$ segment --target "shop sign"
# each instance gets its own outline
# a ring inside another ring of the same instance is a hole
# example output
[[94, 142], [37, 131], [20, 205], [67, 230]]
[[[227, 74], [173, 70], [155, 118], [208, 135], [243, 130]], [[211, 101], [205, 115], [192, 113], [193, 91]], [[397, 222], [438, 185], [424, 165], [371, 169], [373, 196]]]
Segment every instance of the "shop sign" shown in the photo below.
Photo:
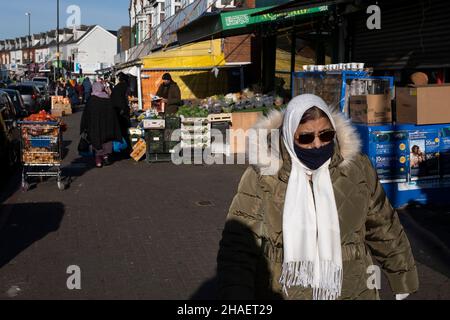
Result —
[[329, 7], [325, 5], [325, 6], [303, 9], [295, 10], [285, 13], [280, 13], [276, 14], [270, 13], [256, 16], [252, 16], [252, 14], [267, 10], [274, 7], [272, 6], [260, 8], [238, 11], [223, 13], [221, 15], [223, 30], [227, 30], [239, 28], [243, 28], [249, 25], [280, 20], [293, 18], [299, 16], [306, 15], [328, 11]]

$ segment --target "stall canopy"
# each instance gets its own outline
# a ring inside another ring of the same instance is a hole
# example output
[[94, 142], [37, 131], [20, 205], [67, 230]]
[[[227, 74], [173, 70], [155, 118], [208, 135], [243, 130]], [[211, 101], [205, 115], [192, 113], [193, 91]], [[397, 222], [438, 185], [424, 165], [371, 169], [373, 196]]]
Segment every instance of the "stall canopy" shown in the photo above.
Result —
[[270, 10], [277, 7], [272, 6], [252, 9], [212, 13], [206, 13], [191, 23], [178, 30], [177, 33], [178, 42], [182, 44], [216, 38], [222, 38], [251, 33], [258, 27], [265, 23], [276, 22], [282, 22], [327, 12], [330, 8], [329, 5], [322, 5], [311, 7], [294, 9], [288, 12], [278, 13], [271, 13]]
[[224, 66], [226, 63], [224, 54], [221, 46], [222, 44], [220, 39], [217, 40], [200, 42], [186, 45], [164, 51], [157, 52], [143, 58], [143, 68], [147, 70], [194, 69], [210, 69], [216, 67]]
[[162, 81], [162, 76], [165, 72], [169, 72], [174, 80], [180, 88], [182, 99], [191, 99], [204, 98], [210, 96], [227, 92], [228, 84], [228, 71], [223, 69], [238, 68], [250, 62], [236, 63], [228, 63], [222, 47], [222, 39], [212, 40], [189, 44], [163, 51], [157, 52], [143, 58], [142, 61], [143, 66], [142, 71], [143, 73], [142, 78], [144, 108], [148, 108], [151, 103], [151, 95], [156, 94], [158, 88]]

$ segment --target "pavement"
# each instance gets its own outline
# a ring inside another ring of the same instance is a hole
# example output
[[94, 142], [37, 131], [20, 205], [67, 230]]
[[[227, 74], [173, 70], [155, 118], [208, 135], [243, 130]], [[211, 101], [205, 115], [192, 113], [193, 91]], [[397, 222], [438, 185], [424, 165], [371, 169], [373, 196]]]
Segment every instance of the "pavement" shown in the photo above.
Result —
[[[237, 165], [205, 166], [200, 165], [178, 166], [168, 163], [148, 164], [127, 159], [115, 162], [111, 167], [96, 169], [91, 161], [79, 158], [77, 153], [78, 129], [81, 113], [77, 112], [65, 119], [69, 128], [65, 135], [64, 174], [71, 185], [64, 191], [59, 191], [55, 179], [40, 182], [25, 193], [20, 190], [20, 173], [16, 172], [1, 190], [0, 225], [0, 299], [139, 299], [162, 300], [215, 299], [216, 258], [227, 210], [236, 191], [239, 180], [246, 167]], [[413, 207], [400, 210], [400, 216], [412, 245], [417, 262], [422, 289], [410, 299], [450, 299], [450, 240], [450, 208]], [[68, 290], [67, 283], [72, 274], [67, 269], [72, 266], [79, 266], [81, 290]], [[382, 298], [392, 299], [386, 281], [382, 281]]]

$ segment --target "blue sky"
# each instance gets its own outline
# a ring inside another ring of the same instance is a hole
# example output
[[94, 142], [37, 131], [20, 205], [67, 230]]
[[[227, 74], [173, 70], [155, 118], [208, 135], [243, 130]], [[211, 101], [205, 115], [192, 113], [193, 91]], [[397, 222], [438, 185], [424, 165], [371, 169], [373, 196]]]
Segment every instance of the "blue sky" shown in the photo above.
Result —
[[[28, 17], [24, 14], [31, 11], [31, 32], [36, 33], [56, 29], [56, 6], [57, 0], [0, 0], [0, 40], [18, 37], [28, 35]], [[81, 23], [89, 25], [94, 24], [98, 24], [110, 30], [117, 30], [121, 26], [129, 24], [128, 8], [129, 4], [129, 0], [60, 0], [60, 27], [66, 26], [66, 21], [70, 15], [65, 12], [70, 5], [76, 5], [80, 7], [81, 11]]]

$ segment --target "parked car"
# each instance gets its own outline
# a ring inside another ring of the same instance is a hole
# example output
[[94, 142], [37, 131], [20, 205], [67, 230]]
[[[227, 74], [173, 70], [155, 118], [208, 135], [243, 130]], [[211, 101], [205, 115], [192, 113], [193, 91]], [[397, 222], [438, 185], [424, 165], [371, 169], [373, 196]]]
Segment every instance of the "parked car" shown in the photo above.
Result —
[[34, 82], [23, 82], [23, 84], [34, 85], [38, 88], [41, 94], [41, 100], [40, 105], [46, 109], [50, 109], [49, 108], [51, 101], [49, 89], [48, 85], [47, 85], [43, 82], [36, 82], [32, 81]]
[[41, 107], [42, 100], [40, 91], [39, 90], [35, 85], [29, 84], [25, 84], [19, 83], [21, 84], [17, 84], [8, 86], [8, 89], [11, 89], [16, 90], [20, 92], [22, 97], [29, 112], [30, 113], [35, 113], [39, 111]]
[[32, 77], [32, 82], [40, 82], [45, 83], [48, 87], [50, 84], [50, 79], [47, 77], [34, 77], [33, 79]]
[[22, 118], [26, 117], [30, 114], [29, 113], [26, 106], [22, 96], [19, 91], [11, 89], [0, 89], [0, 91], [4, 91], [4, 92], [8, 93], [9, 96], [11, 100], [14, 105], [16, 113], [17, 118]]
[[18, 164], [20, 157], [20, 140], [19, 131], [17, 126], [16, 119], [15, 108], [9, 96], [6, 92], [0, 92], [0, 165], [9, 167]]

